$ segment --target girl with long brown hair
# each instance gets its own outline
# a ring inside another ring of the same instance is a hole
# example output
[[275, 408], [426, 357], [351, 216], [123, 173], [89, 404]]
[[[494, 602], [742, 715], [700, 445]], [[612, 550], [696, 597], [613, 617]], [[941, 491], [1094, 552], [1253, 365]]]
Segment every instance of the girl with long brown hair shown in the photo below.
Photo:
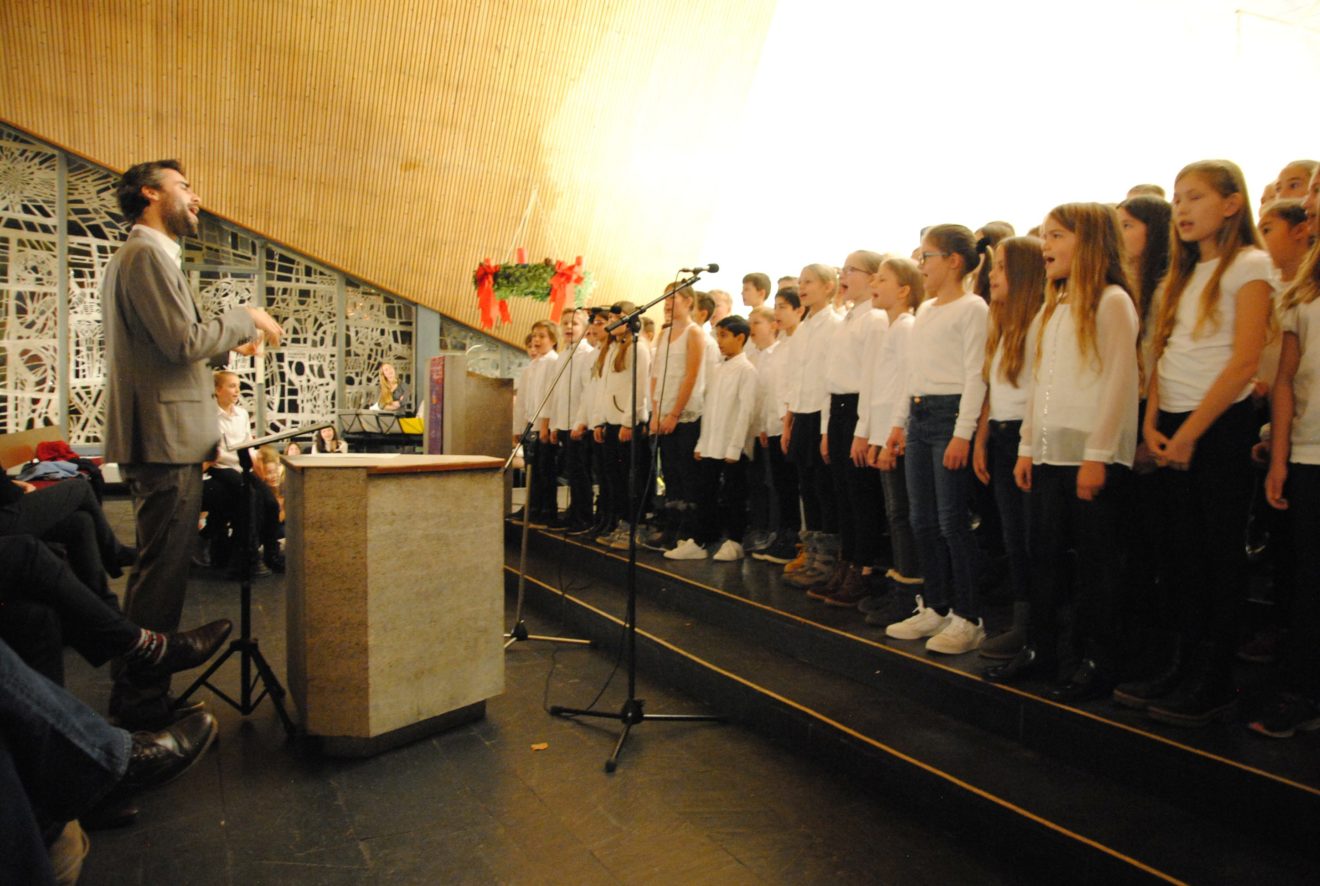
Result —
[[992, 488], [1008, 561], [1014, 606], [1012, 629], [982, 643], [981, 656], [994, 659], [1011, 658], [1024, 645], [1030, 598], [1026, 497], [1012, 478], [1020, 444], [1020, 431], [1027, 404], [1029, 367], [1028, 328], [1041, 306], [1044, 292], [1045, 272], [1041, 240], [1031, 237], [1006, 237], [986, 257], [990, 306], [984, 375], [989, 389], [981, 412], [973, 453], [973, 467], [979, 482]]

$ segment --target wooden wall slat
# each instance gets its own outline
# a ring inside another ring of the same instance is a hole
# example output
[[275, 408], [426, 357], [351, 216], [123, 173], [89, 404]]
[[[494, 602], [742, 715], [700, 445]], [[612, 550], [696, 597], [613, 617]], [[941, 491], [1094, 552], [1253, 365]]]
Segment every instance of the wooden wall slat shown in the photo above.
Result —
[[[0, 61], [0, 119], [118, 170], [149, 157], [182, 158], [208, 209], [365, 280], [475, 326], [478, 316], [469, 273], [484, 255], [500, 261], [534, 186], [539, 200], [525, 245], [533, 258], [585, 256], [598, 281], [596, 302], [643, 298], [696, 256], [709, 215], [716, 155], [735, 150], [700, 137], [743, 106], [774, 6], [760, 0], [524, 0], [520, 2], [380, 2], [373, 0], [179, 2], [175, 0], [6, 0], [0, 7], [5, 50]], [[519, 345], [527, 326], [545, 312], [540, 304], [514, 304], [515, 325], [495, 334]]]

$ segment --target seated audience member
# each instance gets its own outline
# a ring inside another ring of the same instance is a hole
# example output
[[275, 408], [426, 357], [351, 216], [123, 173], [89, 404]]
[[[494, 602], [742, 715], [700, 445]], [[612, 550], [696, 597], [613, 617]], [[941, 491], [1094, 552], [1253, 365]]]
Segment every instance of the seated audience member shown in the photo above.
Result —
[[207, 514], [204, 536], [209, 542], [209, 564], [219, 568], [228, 564], [232, 544], [230, 531], [238, 526], [242, 504], [242, 481], [241, 468], [236, 448], [251, 438], [249, 415], [239, 404], [239, 378], [235, 372], [221, 370], [214, 374], [214, 393], [217, 404], [217, 419], [220, 439], [216, 459], [208, 464], [204, 478], [202, 510]]
[[296, 441], [290, 440], [286, 446], [284, 452], [285, 456], [297, 456], [303, 454], [300, 446]]
[[312, 452], [320, 454], [329, 453], [343, 453], [348, 451], [347, 442], [341, 439], [335, 426], [321, 428], [313, 438]]
[[757, 374], [743, 350], [749, 335], [748, 322], [739, 316], [730, 316], [721, 321], [717, 329], [717, 344], [724, 359], [707, 386], [705, 406], [695, 456], [700, 465], [701, 482], [698, 487], [696, 535], [682, 541], [663, 556], [670, 559], [706, 559], [706, 546], [724, 537], [713, 559], [723, 561], [741, 560], [745, 553], [740, 542], [747, 525], [747, 473], [758, 413]]
[[82, 582], [93, 590], [106, 602], [117, 607], [118, 603], [109, 588], [107, 577], [120, 577], [123, 567], [133, 565], [137, 549], [121, 544], [107, 521], [90, 484], [83, 479], [75, 478], [38, 489], [30, 484], [6, 479], [0, 480], [0, 536], [29, 535], [64, 546], [72, 568]]
[[[63, 684], [63, 646], [67, 643], [96, 668], [113, 658], [123, 657], [130, 668], [167, 674], [190, 669], [207, 661], [227, 638], [233, 625], [223, 618], [191, 631], [169, 634], [149, 631], [134, 624], [116, 608], [110, 606], [80, 580], [61, 559], [31, 535], [0, 537], [0, 567], [7, 578], [0, 586], [0, 635], [28, 664], [56, 684]], [[38, 621], [43, 629], [28, 629]]]
[[256, 514], [259, 542], [262, 549], [262, 562], [274, 572], [284, 572], [285, 562], [280, 546], [280, 541], [284, 536], [285, 509], [284, 502], [284, 468], [278, 452], [273, 446], [267, 445], [256, 451], [253, 463], [254, 477], [259, 481], [256, 486]]
[[379, 376], [379, 394], [373, 407], [386, 411], [405, 413], [409, 411], [409, 392], [407, 386], [399, 380], [394, 366], [388, 362], [382, 362], [378, 368]]
[[0, 883], [44, 883], [76, 881], [90, 844], [75, 822], [99, 803], [121, 802], [136, 793], [175, 780], [195, 764], [212, 743], [219, 729], [213, 716], [204, 712], [191, 714], [159, 732], [130, 733], [111, 725], [80, 701], [27, 666], [8, 645], [0, 641], [0, 797]]

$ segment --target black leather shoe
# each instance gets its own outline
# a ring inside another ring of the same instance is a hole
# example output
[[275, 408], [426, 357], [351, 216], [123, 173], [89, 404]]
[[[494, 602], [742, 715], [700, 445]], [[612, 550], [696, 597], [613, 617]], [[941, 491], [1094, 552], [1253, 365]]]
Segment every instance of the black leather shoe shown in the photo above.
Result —
[[983, 672], [983, 677], [987, 682], [996, 683], [1005, 683], [1014, 682], [1022, 677], [1041, 672], [1044, 668], [1039, 653], [1034, 645], [1027, 644], [1011, 659], [1006, 663], [987, 667]]
[[143, 675], [162, 676], [194, 668], [206, 662], [219, 650], [232, 631], [232, 622], [227, 619], [220, 619], [190, 631], [167, 635], [166, 649], [160, 661], [153, 665], [133, 667], [134, 672]]
[[1094, 659], [1084, 659], [1068, 680], [1062, 685], [1049, 690], [1044, 694], [1050, 700], [1061, 703], [1070, 704], [1105, 696], [1112, 690], [1112, 681]]
[[1171, 725], [1187, 727], [1202, 727], [1217, 719], [1228, 719], [1236, 702], [1236, 692], [1232, 682], [1227, 676], [1209, 673], [1203, 671], [1191, 675], [1178, 689], [1163, 699], [1151, 703], [1146, 710], [1146, 715], [1157, 721]]
[[132, 735], [132, 750], [126, 771], [116, 789], [116, 795], [126, 796], [131, 793], [163, 785], [179, 777], [196, 763], [214, 740], [218, 731], [218, 724], [210, 713], [198, 713], [190, 716], [159, 732], [137, 732]]
[[78, 819], [84, 829], [90, 831], [108, 830], [122, 828], [134, 824], [139, 813], [139, 808], [124, 796], [111, 795], [97, 802], [95, 806], [79, 814]]

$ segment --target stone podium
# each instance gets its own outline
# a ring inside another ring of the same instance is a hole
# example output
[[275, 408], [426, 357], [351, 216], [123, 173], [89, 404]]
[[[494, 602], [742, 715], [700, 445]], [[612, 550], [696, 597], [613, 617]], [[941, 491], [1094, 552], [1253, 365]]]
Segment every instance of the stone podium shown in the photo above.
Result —
[[503, 692], [502, 465], [499, 459], [477, 456], [347, 454], [286, 456], [287, 669], [289, 689], [306, 732], [330, 755], [367, 756], [483, 716], [486, 699]]

